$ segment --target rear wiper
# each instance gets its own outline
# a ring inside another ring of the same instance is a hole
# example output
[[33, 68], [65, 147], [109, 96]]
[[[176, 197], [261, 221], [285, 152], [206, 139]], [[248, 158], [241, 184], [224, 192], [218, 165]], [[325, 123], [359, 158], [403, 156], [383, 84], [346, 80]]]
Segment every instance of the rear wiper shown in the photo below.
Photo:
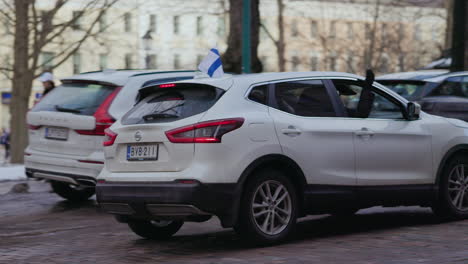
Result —
[[58, 105], [55, 105], [55, 109], [58, 111], [63, 112], [78, 113], [81, 113], [81, 111], [77, 109], [63, 107]]
[[145, 121], [151, 121], [158, 118], [176, 118], [180, 117], [178, 115], [162, 113], [152, 113], [154, 114], [149, 114], [142, 117]]

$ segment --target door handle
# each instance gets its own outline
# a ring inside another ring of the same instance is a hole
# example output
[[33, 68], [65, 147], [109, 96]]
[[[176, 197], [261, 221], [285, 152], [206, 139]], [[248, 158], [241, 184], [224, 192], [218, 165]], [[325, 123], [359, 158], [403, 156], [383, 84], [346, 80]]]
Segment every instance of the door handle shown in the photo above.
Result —
[[355, 132], [355, 136], [356, 135], [360, 137], [363, 137], [367, 138], [372, 137], [375, 133], [375, 132], [365, 127], [360, 130]]
[[296, 136], [301, 134], [301, 131], [295, 127], [294, 126], [290, 126], [287, 128], [285, 128], [281, 130], [282, 133], [289, 136]]

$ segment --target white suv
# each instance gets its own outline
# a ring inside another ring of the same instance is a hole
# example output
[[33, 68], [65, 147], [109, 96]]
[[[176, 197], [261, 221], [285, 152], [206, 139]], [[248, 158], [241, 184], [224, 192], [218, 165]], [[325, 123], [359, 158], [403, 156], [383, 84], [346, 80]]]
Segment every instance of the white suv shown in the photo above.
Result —
[[51, 184], [54, 191], [61, 196], [70, 200], [86, 200], [94, 194], [95, 179], [103, 167], [104, 159], [102, 143], [104, 138], [104, 130], [111, 125], [134, 105], [137, 98], [139, 88], [161, 83], [193, 78], [195, 73], [191, 71], [165, 72], [145, 71], [125, 71], [108, 70], [101, 72], [83, 73], [62, 80], [62, 84], [46, 95], [39, 103], [34, 106], [27, 116], [29, 127], [29, 145], [25, 151], [25, 160], [26, 174], [30, 177], [51, 180]]
[[105, 166], [98, 178], [96, 189], [98, 202], [105, 211], [117, 215], [117, 220], [127, 223], [134, 232], [142, 237], [158, 239], [166, 238], [178, 231], [184, 221], [203, 221], [214, 215], [220, 218], [223, 227], [233, 227], [252, 242], [267, 244], [282, 241], [292, 234], [297, 218], [310, 214], [353, 214], [359, 209], [379, 205], [387, 206], [414, 205], [432, 207], [437, 214], [454, 218], [468, 217], [468, 122], [429, 115], [419, 111], [419, 107], [379, 84], [373, 82], [373, 76], [366, 79], [351, 74], [327, 72], [305, 73], [271, 73], [236, 76], [217, 79], [197, 79], [156, 86], [151, 90], [142, 90], [141, 101], [106, 132], [105, 150]]

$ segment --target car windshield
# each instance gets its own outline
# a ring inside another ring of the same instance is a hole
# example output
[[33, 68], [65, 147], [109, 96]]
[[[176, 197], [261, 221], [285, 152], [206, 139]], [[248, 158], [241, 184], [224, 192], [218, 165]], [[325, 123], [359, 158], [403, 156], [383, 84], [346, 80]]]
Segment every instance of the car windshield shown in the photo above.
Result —
[[98, 84], [88, 83], [66, 83], [55, 88], [45, 96], [41, 100], [31, 111], [33, 112], [42, 111], [65, 112], [83, 115], [93, 115], [102, 102], [114, 91], [115, 87]]
[[384, 85], [400, 95], [401, 96], [408, 100], [414, 100], [419, 98], [422, 97], [425, 87], [427, 83], [423, 81], [401, 80], [380, 80], [378, 82]]
[[148, 91], [148, 88], [144, 88], [146, 96], [126, 114], [122, 117], [122, 124], [126, 125], [133, 124], [149, 123], [168, 122], [178, 120], [204, 112], [210, 108], [219, 98], [222, 93], [220, 89], [213, 87], [204, 85], [184, 84], [178, 84], [178, 87], [172, 88], [158, 88], [158, 86], [153, 87], [154, 89]]

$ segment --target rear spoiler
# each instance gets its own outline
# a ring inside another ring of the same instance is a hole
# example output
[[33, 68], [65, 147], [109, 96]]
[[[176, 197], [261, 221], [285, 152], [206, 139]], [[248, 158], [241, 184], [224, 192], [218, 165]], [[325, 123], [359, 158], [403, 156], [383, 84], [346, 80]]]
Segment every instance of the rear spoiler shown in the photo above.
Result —
[[140, 102], [143, 99], [147, 96], [155, 91], [155, 90], [160, 89], [160, 85], [162, 84], [192, 79], [195, 77], [193, 76], [183, 76], [181, 77], [176, 77], [160, 79], [152, 80], [145, 82], [139, 90], [136, 99], [136, 103]]

